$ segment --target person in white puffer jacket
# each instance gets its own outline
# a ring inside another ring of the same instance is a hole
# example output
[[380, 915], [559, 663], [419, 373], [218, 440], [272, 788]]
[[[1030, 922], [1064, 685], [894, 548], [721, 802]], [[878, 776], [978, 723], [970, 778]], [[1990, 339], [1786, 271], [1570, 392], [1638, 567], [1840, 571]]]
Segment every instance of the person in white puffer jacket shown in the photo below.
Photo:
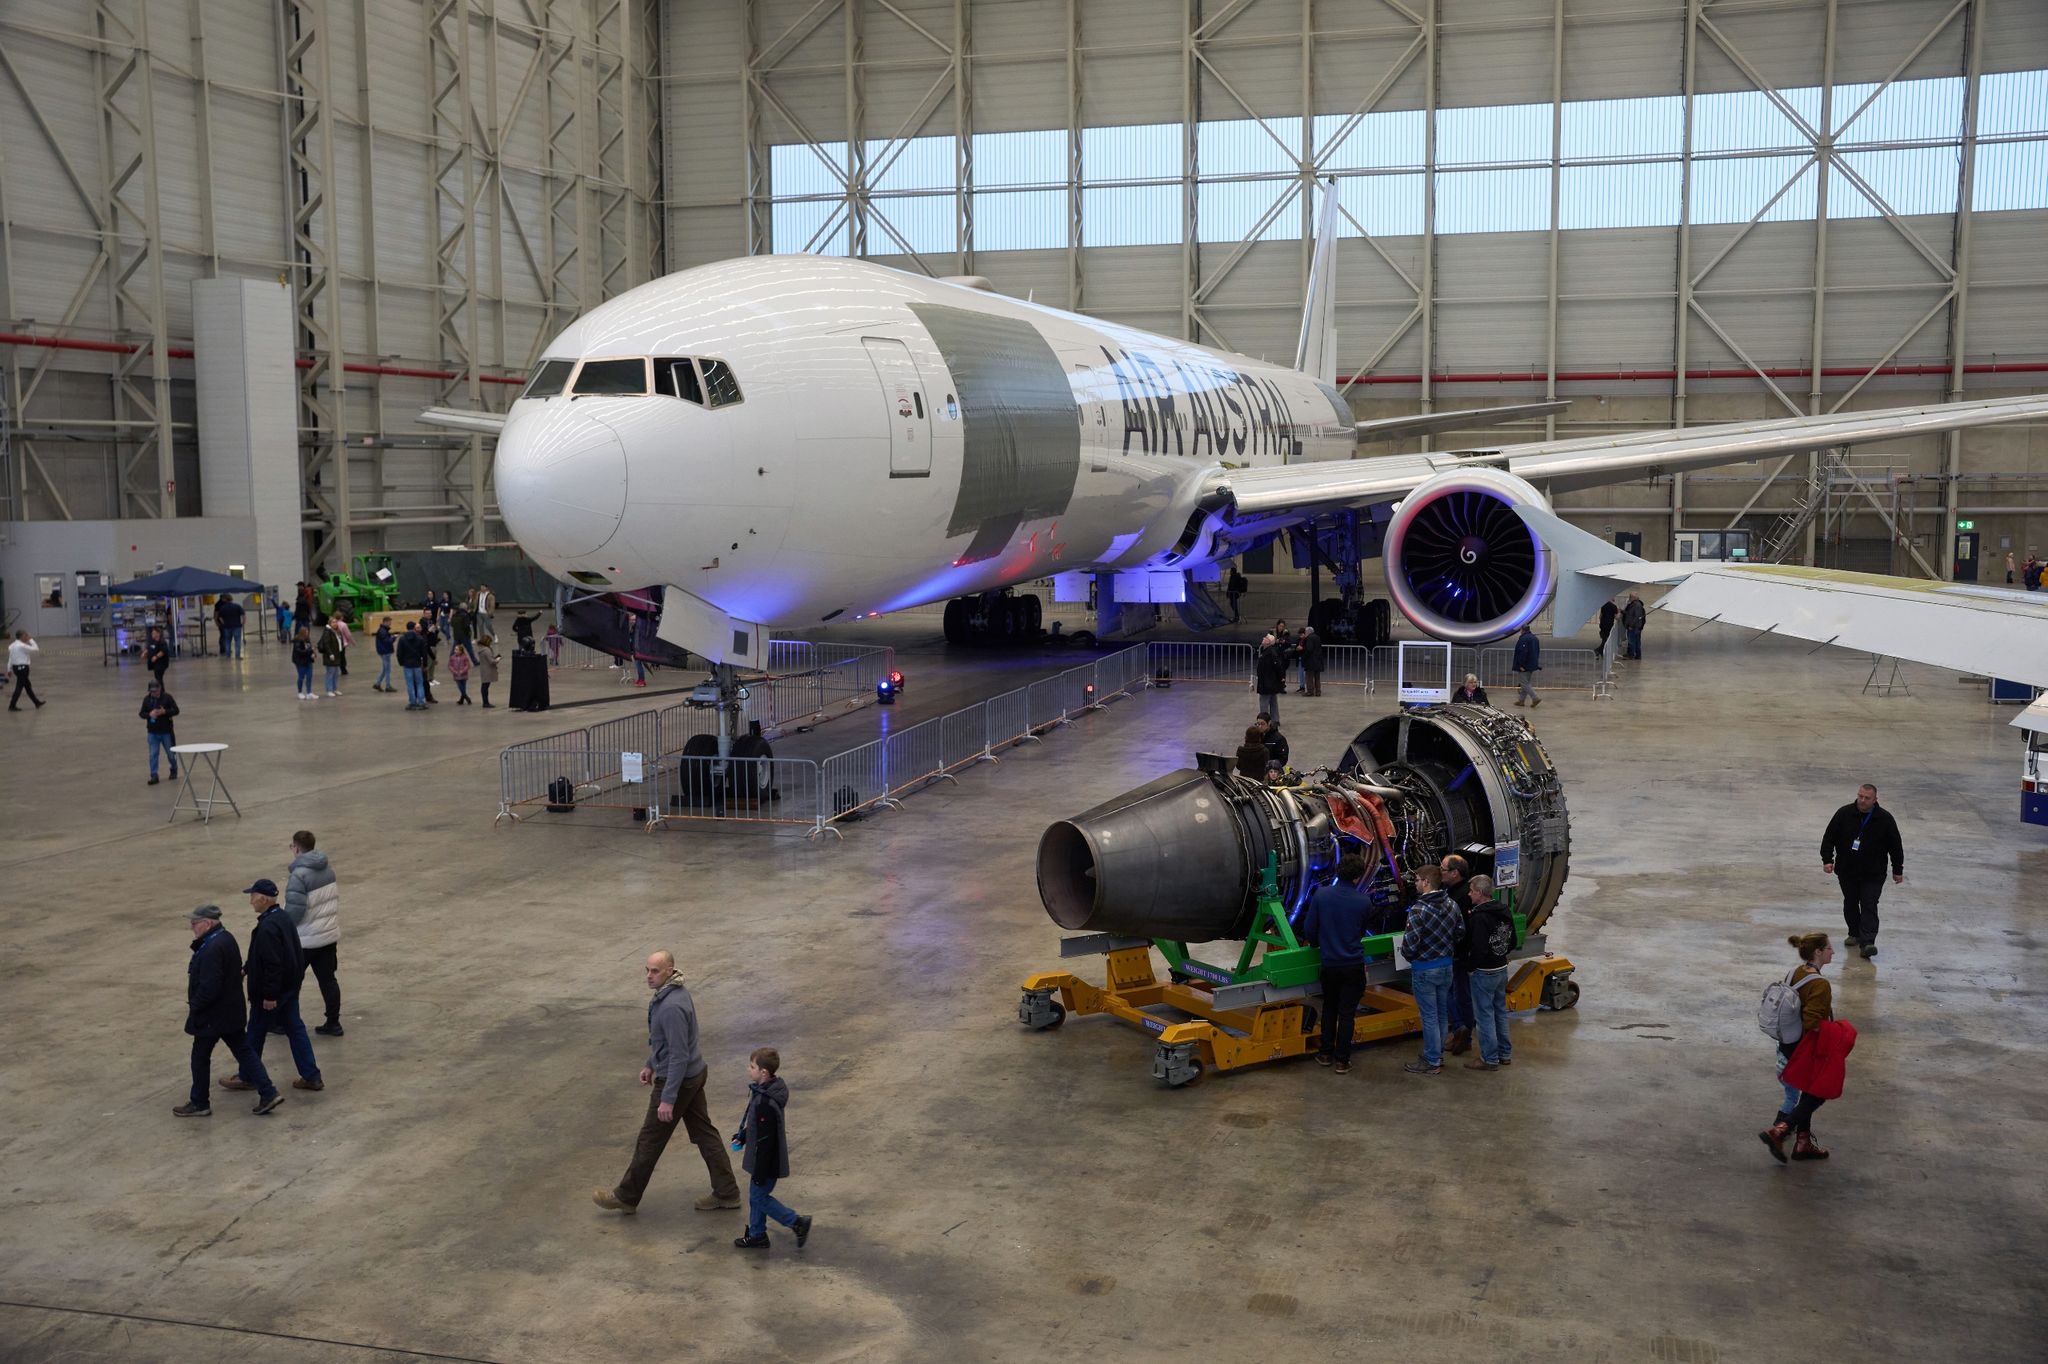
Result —
[[342, 1036], [344, 1031], [340, 1019], [341, 996], [337, 978], [339, 923], [338, 881], [324, 852], [315, 851], [316, 839], [312, 832], [300, 829], [292, 837], [292, 856], [283, 903], [290, 920], [295, 924], [308, 965], [317, 981], [325, 1009], [325, 1021], [313, 1031], [324, 1036]]

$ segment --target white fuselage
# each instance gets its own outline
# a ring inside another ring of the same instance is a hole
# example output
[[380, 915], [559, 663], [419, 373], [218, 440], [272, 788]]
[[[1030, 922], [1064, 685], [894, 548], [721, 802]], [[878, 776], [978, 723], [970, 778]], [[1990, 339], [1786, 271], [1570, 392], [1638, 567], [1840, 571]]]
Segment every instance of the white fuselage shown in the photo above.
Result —
[[1202, 498], [1221, 468], [1344, 458], [1354, 451], [1353, 417], [1336, 391], [1286, 368], [863, 262], [797, 255], [747, 258], [685, 271], [634, 289], [580, 319], [547, 347], [542, 360], [720, 360], [739, 388], [721, 405], [666, 393], [578, 394], [583, 369], [568, 370], [560, 395], [516, 400], [499, 439], [494, 477], [512, 534], [547, 571], [598, 590], [666, 585], [738, 621], [782, 629], [918, 605], [1062, 572], [1188, 567], [1229, 551], [1204, 529]]

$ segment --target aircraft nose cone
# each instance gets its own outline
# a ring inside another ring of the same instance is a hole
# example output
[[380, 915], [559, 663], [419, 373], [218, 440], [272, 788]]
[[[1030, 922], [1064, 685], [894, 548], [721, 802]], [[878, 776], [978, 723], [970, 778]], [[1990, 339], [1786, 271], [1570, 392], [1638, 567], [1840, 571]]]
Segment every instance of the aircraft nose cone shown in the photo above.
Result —
[[624, 447], [613, 429], [591, 412], [578, 410], [560, 399], [535, 418], [517, 424], [500, 439], [495, 466], [495, 484], [501, 511], [516, 540], [537, 557], [565, 560], [601, 549], [617, 531], [626, 503], [627, 465]]

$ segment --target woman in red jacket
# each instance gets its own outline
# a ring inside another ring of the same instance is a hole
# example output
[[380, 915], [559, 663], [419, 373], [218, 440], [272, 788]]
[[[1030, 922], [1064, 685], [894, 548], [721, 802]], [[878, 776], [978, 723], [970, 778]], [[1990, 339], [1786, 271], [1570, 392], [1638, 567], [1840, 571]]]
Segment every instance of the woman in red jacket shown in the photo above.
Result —
[[1788, 1160], [1784, 1145], [1788, 1138], [1795, 1140], [1790, 1159], [1811, 1160], [1828, 1159], [1829, 1152], [1813, 1140], [1810, 1129], [1812, 1115], [1826, 1099], [1792, 1083], [1798, 1072], [1787, 1075], [1793, 1058], [1801, 1046], [1817, 1043], [1822, 1026], [1833, 1019], [1831, 987], [1820, 971], [1835, 958], [1828, 934], [1816, 932], [1790, 936], [1787, 942], [1797, 950], [1802, 962], [1789, 979], [1801, 999], [1801, 1034], [1793, 1043], [1779, 1043], [1778, 1070], [1785, 1100], [1770, 1126], [1758, 1134], [1778, 1162]]

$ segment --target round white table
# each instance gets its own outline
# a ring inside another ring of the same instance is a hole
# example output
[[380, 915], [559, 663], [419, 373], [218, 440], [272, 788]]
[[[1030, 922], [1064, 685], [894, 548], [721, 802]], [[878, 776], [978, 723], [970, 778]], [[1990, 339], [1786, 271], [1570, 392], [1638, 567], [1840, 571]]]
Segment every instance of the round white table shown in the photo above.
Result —
[[[170, 821], [174, 822], [180, 810], [189, 809], [200, 816], [203, 822], [209, 822], [215, 805], [226, 802], [239, 818], [240, 812], [220, 775], [220, 757], [230, 746], [224, 743], [192, 743], [175, 745], [170, 750], [174, 757], [182, 759], [183, 776], [179, 792], [171, 812]], [[209, 790], [203, 795], [193, 789], [193, 771], [201, 761], [209, 768], [211, 781]]]

